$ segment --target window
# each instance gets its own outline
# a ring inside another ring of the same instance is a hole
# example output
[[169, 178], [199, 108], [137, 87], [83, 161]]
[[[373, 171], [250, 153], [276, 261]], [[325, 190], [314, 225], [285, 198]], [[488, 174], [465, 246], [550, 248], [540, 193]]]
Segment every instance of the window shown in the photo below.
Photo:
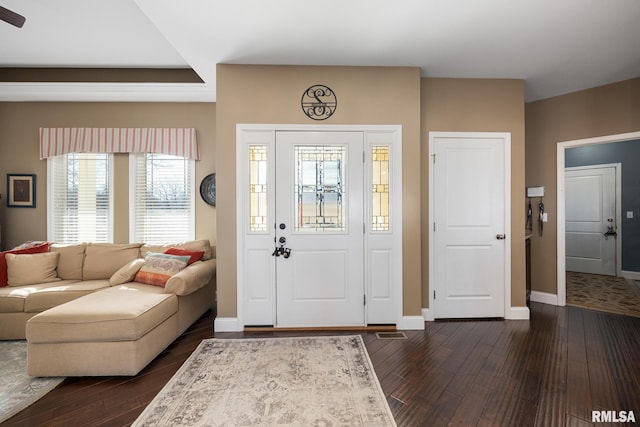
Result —
[[266, 145], [249, 145], [249, 152], [250, 187], [249, 191], [250, 197], [249, 201], [250, 211], [250, 232], [268, 232], [268, 192], [269, 188], [268, 181], [268, 150]]
[[390, 202], [389, 197], [389, 160], [389, 146], [371, 146], [371, 153], [372, 158], [371, 165], [371, 229], [373, 232], [380, 231], [389, 231], [390, 227], [389, 218], [389, 206]]
[[97, 153], [71, 153], [63, 155], [51, 157], [47, 160], [48, 176], [48, 208], [47, 212], [48, 220], [48, 240], [61, 243], [84, 242], [111, 242], [113, 238], [113, 195], [111, 191], [113, 172], [113, 158], [111, 154]]
[[344, 166], [346, 162], [347, 146], [295, 146], [296, 170], [295, 187], [297, 202], [295, 206], [297, 222], [294, 227], [295, 231], [346, 231], [346, 207], [344, 206], [343, 195], [345, 191], [346, 172]]
[[194, 239], [195, 233], [195, 212], [194, 181], [195, 161], [186, 158], [163, 154], [148, 153], [144, 154], [130, 154], [130, 242], [158, 243], [175, 242]]

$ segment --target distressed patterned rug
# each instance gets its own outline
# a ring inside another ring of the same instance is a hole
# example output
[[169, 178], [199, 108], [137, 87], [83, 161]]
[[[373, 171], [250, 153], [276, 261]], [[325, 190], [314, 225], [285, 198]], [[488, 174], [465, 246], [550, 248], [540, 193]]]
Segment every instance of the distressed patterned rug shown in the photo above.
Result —
[[246, 339], [205, 339], [135, 422], [132, 426], [279, 426], [396, 426], [361, 337], [353, 336]]
[[62, 382], [65, 378], [46, 378], [32, 377], [27, 374], [27, 342], [23, 340], [16, 341], [0, 341], [0, 422], [3, 422], [35, 402]]
[[636, 317], [640, 317], [640, 289], [633, 282], [622, 277], [572, 272], [567, 272], [566, 279], [566, 301], [567, 305], [618, 314]]

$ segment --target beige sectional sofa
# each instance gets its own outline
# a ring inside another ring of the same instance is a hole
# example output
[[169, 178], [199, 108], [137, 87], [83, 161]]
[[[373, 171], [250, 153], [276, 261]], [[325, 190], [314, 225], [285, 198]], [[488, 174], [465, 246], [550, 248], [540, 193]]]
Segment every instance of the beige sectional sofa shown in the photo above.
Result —
[[[0, 288], [0, 339], [28, 339], [28, 373], [34, 376], [78, 376], [135, 375], [141, 370], [215, 303], [215, 255], [208, 239], [168, 245], [154, 246], [139, 244], [100, 244], [52, 245], [49, 253], [57, 255], [37, 256], [37, 264], [26, 255], [6, 255], [9, 268], [9, 286]], [[163, 287], [134, 281], [147, 253], [161, 254], [169, 247], [205, 252], [202, 258], [171, 275]], [[38, 279], [42, 277], [43, 283], [20, 284]], [[21, 267], [20, 263], [37, 267], [29, 270]], [[54, 258], [54, 273], [49, 272]]]

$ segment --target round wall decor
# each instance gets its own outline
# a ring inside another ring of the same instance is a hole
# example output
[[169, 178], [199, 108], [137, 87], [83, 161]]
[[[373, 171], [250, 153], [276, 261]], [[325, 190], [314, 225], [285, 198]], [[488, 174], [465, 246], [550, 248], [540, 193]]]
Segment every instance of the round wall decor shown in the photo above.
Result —
[[208, 204], [212, 206], [216, 206], [216, 175], [217, 174], [213, 173], [206, 176], [202, 181], [200, 185], [200, 194], [203, 200]]
[[337, 107], [337, 98], [335, 92], [327, 86], [321, 85], [314, 85], [305, 90], [302, 96], [301, 103], [302, 110], [306, 116], [314, 120], [325, 120], [332, 116]]

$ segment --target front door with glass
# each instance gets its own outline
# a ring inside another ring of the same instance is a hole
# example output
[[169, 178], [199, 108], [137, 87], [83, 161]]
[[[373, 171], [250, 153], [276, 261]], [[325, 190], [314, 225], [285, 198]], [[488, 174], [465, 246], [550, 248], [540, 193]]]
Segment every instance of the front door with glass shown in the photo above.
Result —
[[364, 309], [363, 244], [363, 134], [359, 132], [288, 132], [276, 132], [275, 208], [276, 247], [274, 251], [276, 279], [276, 323], [278, 327], [340, 326], [363, 325], [365, 321]]

